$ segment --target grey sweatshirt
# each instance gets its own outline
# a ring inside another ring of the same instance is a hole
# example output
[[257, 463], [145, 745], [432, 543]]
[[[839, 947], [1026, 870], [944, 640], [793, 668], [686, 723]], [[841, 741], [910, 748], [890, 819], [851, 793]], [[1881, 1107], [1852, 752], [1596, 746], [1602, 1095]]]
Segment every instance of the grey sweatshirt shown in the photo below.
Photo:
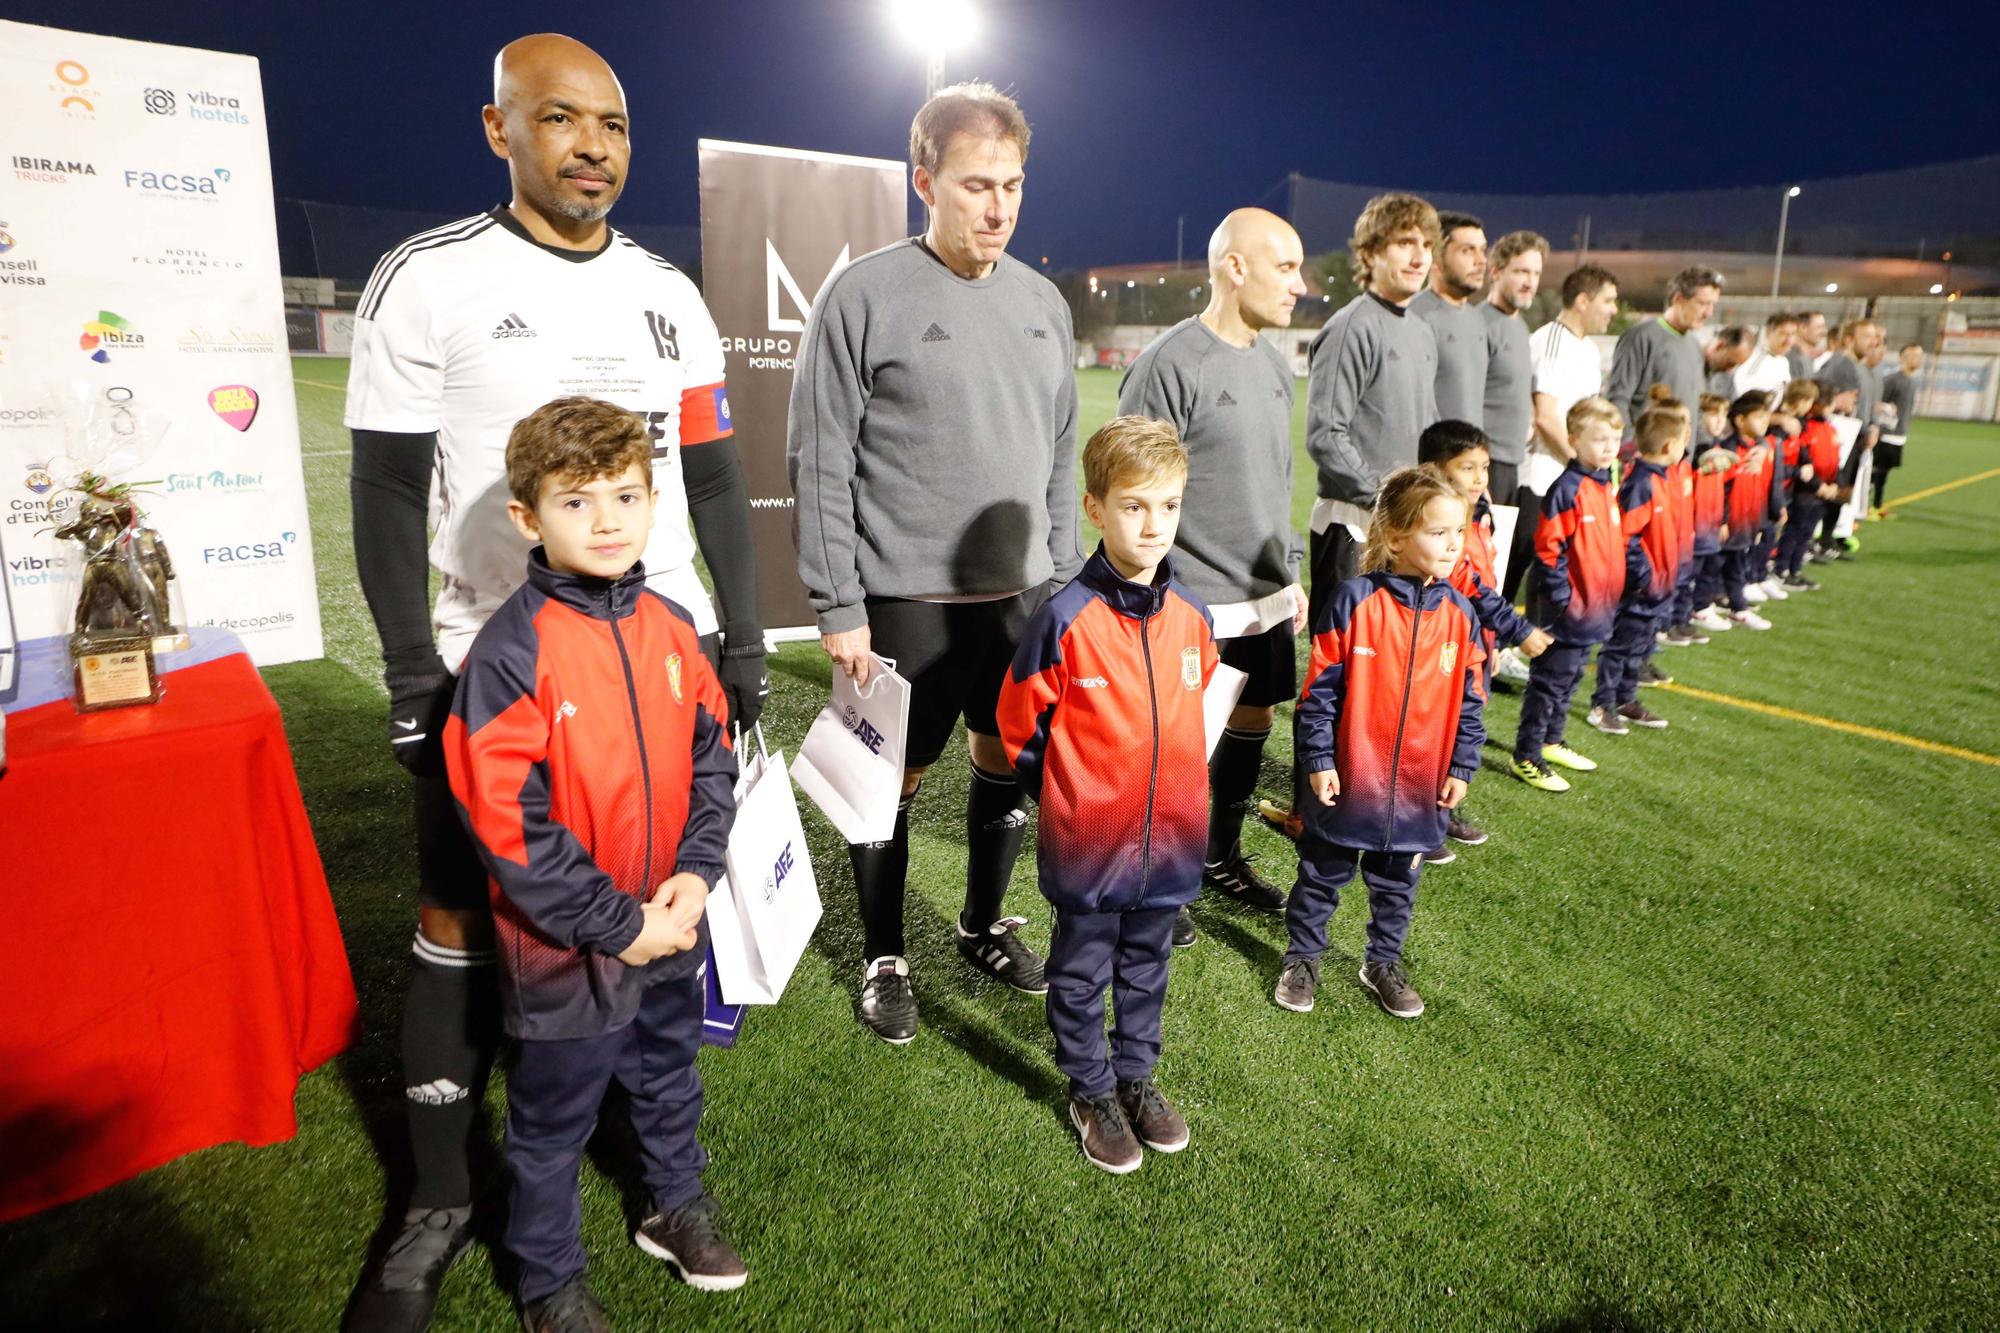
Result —
[[1491, 442], [1490, 455], [1494, 462], [1518, 465], [1524, 461], [1532, 424], [1533, 371], [1528, 329], [1522, 316], [1505, 314], [1489, 301], [1478, 307], [1486, 329], [1487, 359], [1482, 425]]
[[1627, 439], [1640, 413], [1650, 405], [1649, 390], [1654, 383], [1663, 381], [1694, 418], [1696, 435], [1702, 434], [1699, 401], [1708, 376], [1702, 347], [1692, 334], [1679, 333], [1658, 316], [1628, 328], [1618, 339], [1603, 395], [1625, 415]]
[[1439, 418], [1435, 395], [1436, 344], [1429, 325], [1369, 293], [1363, 293], [1334, 315], [1313, 340], [1309, 352], [1307, 449], [1316, 466], [1318, 495], [1364, 507], [1372, 506], [1383, 479], [1398, 467], [1416, 464], [1420, 432]]
[[1915, 419], [1917, 381], [1899, 368], [1883, 377], [1882, 401], [1895, 409], [1894, 423], [1883, 428], [1883, 435], [1898, 438], [1906, 437]]
[[1264, 597], [1297, 581], [1304, 543], [1291, 527], [1293, 459], [1291, 425], [1296, 381], [1283, 355], [1261, 338], [1242, 349], [1228, 343], [1192, 316], [1155, 339], [1132, 364], [1121, 382], [1118, 410], [1175, 424], [1189, 452], [1189, 470], [1175, 550], [1175, 575], [1211, 607]]
[[1488, 357], [1486, 321], [1473, 303], [1454, 307], [1428, 287], [1412, 299], [1407, 309], [1431, 327], [1436, 345], [1437, 371], [1434, 391], [1439, 419], [1461, 420], [1476, 426], [1482, 426]]
[[1081, 569], [1075, 476], [1077, 402], [1071, 317], [1057, 287], [1016, 260], [1004, 256], [985, 279], [963, 280], [912, 238], [861, 257], [836, 276], [815, 301], [804, 332], [789, 407], [787, 462], [796, 503], [794, 526], [800, 576], [825, 634], [854, 629], [868, 622], [864, 596], [939, 598], [1003, 595], [1074, 577]]

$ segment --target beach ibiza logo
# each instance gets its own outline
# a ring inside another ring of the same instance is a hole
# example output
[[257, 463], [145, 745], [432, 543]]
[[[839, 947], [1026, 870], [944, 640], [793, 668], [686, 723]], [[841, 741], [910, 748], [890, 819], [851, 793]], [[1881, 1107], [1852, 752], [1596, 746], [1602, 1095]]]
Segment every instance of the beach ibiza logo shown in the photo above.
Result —
[[91, 120], [95, 118], [95, 100], [102, 95], [92, 84], [90, 70], [78, 61], [65, 59], [53, 65], [54, 82], [47, 86], [57, 98], [60, 112], [66, 119]]
[[48, 157], [25, 154], [10, 155], [9, 164], [16, 180], [37, 184], [66, 184], [81, 177], [93, 177], [97, 174], [95, 165], [88, 160]]
[[164, 117], [179, 116], [191, 121], [247, 126], [252, 122], [236, 97], [218, 94], [204, 90], [176, 90], [158, 87], [147, 87], [142, 94], [142, 104], [148, 113]]
[[19, 243], [9, 231], [5, 222], [0, 220], [0, 285], [11, 286], [46, 286], [46, 281], [39, 271], [38, 261], [20, 256], [10, 256]]
[[111, 351], [141, 351], [145, 345], [145, 338], [133, 329], [129, 322], [115, 312], [100, 309], [96, 318], [84, 322], [78, 346], [94, 363], [105, 364], [112, 360]]
[[221, 187], [231, 181], [232, 173], [226, 168], [217, 167], [206, 173], [128, 169], [122, 173], [124, 187], [150, 197], [213, 202], [220, 196]]

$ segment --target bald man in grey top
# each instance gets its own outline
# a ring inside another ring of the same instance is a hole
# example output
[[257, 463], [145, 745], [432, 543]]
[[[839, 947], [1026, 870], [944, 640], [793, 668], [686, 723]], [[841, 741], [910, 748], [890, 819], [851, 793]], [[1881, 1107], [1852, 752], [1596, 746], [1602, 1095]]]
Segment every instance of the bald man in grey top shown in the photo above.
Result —
[[[1190, 454], [1176, 545], [1176, 576], [1208, 605], [1222, 662], [1246, 674], [1243, 692], [1210, 758], [1211, 822], [1203, 872], [1204, 887], [1263, 911], [1282, 911], [1286, 897], [1259, 876], [1241, 850], [1241, 826], [1256, 784], [1276, 705], [1297, 691], [1294, 635], [1303, 628], [1307, 602], [1298, 578], [1304, 545], [1291, 524], [1294, 377], [1288, 359], [1258, 331], [1289, 326], [1296, 301], [1305, 294], [1302, 243], [1290, 224], [1263, 209], [1247, 208], [1229, 213], [1210, 240], [1210, 300], [1202, 313], [1169, 329], [1142, 352], [1121, 382], [1119, 412], [1172, 422]], [[1182, 907], [1173, 933], [1176, 946], [1194, 942], [1195, 923]]]
[[1482, 426], [1488, 361], [1486, 324], [1473, 300], [1485, 282], [1487, 272], [1487, 239], [1480, 220], [1464, 213], [1444, 212], [1440, 214], [1441, 248], [1429, 275], [1429, 287], [1411, 300], [1408, 310], [1431, 326], [1437, 349], [1437, 372], [1434, 391], [1439, 418]]

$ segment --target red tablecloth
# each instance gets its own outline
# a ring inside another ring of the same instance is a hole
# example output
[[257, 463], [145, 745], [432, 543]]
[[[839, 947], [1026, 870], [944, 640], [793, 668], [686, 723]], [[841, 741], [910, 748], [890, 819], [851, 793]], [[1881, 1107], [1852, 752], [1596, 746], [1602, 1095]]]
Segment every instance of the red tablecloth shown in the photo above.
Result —
[[8, 769], [0, 777], [0, 1221], [76, 1198], [192, 1151], [229, 1140], [261, 1145], [292, 1137], [296, 1080], [349, 1045], [357, 1026], [357, 1003], [348, 964], [276, 705], [247, 657], [238, 654], [173, 672], [160, 704], [81, 715], [63, 701], [7, 716]]

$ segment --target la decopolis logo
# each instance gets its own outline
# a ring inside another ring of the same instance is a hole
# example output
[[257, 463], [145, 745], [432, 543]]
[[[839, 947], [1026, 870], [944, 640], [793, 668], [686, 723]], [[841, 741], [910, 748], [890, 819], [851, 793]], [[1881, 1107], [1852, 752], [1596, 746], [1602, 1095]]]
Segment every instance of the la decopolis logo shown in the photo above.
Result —
[[143, 89], [142, 100], [147, 112], [161, 116], [185, 115], [186, 120], [247, 126], [252, 122], [238, 98], [205, 90], [179, 90], [157, 87]]
[[255, 565], [269, 565], [283, 562], [297, 539], [296, 532], [283, 531], [268, 539], [216, 545], [204, 548], [202, 552], [203, 563], [209, 565], [241, 567]]
[[128, 169], [123, 172], [123, 185], [148, 196], [212, 201], [220, 195], [220, 187], [231, 181], [232, 173], [228, 168], [218, 167], [209, 172], [200, 174], [187, 172]]
[[93, 362], [104, 364], [111, 360], [110, 349], [139, 350], [145, 346], [145, 338], [132, 329], [128, 321], [113, 311], [100, 310], [96, 319], [85, 322], [78, 346]]
[[216, 387], [208, 396], [209, 405], [220, 419], [239, 432], [247, 432], [256, 418], [260, 400], [255, 390], [248, 385], [235, 384]]

